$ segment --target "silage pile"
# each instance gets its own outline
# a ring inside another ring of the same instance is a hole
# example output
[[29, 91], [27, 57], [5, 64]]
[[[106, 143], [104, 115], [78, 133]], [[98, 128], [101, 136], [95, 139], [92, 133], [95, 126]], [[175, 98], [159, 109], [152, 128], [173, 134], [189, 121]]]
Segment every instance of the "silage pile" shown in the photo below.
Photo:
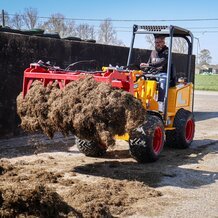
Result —
[[38, 185], [33, 188], [29, 188], [19, 185], [14, 187], [10, 186], [6, 189], [1, 187], [0, 190], [0, 216], [3, 217], [44, 217], [82, 217], [82, 215], [73, 208], [68, 205], [59, 195], [58, 193], [48, 188], [43, 185]]
[[23, 100], [22, 93], [17, 97], [17, 112], [21, 119], [21, 126], [24, 130], [32, 132], [41, 131], [51, 138], [52, 138], [55, 132], [60, 132], [65, 136], [69, 134], [70, 132], [82, 139], [93, 140], [108, 146], [115, 144], [114, 135], [122, 135], [126, 132], [130, 132], [144, 122], [146, 113], [140, 101], [132, 96], [133, 95], [120, 89], [112, 88], [109, 84], [96, 82], [91, 75], [87, 77], [71, 82], [62, 90], [58, 88], [56, 83], [43, 87], [42, 83], [38, 81], [35, 81]]

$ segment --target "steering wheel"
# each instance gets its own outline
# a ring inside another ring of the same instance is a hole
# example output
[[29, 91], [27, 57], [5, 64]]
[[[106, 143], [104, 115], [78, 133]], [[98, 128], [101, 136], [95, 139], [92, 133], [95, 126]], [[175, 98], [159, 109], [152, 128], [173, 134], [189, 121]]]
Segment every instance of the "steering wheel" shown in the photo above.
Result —
[[148, 67], [140, 67], [144, 74], [149, 74], [154, 75], [160, 72], [157, 70], [157, 68], [150, 66], [146, 66]]
[[157, 68], [151, 67], [147, 67], [145, 68], [143, 69], [145, 70], [140, 69], [144, 72], [142, 73], [144, 74], [137, 76], [135, 83], [136, 82], [141, 78], [143, 77], [145, 80], [150, 80], [148, 79], [153, 80], [158, 80], [156, 79], [160, 78], [164, 76], [156, 75], [156, 74], [160, 73], [155, 69]]

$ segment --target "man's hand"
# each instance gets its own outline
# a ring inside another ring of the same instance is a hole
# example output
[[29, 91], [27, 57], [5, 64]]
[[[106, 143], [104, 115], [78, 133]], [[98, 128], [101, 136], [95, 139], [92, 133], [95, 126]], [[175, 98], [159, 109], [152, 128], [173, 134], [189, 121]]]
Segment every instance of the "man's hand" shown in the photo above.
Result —
[[148, 68], [149, 66], [149, 64], [147, 63], [141, 63], [140, 66], [141, 69]]

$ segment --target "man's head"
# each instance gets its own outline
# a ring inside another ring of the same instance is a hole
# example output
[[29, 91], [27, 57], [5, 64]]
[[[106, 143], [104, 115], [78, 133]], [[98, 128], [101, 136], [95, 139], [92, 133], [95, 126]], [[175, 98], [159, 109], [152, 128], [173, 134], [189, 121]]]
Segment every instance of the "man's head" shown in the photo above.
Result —
[[155, 47], [156, 51], [158, 51], [162, 50], [165, 46], [165, 37], [160, 35], [156, 35], [158, 36], [155, 36]]

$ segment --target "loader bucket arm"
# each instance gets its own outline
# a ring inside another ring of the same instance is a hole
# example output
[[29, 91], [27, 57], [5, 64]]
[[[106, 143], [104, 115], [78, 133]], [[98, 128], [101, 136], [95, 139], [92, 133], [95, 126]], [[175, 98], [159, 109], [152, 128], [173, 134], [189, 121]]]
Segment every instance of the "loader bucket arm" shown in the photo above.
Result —
[[80, 70], [73, 71], [69, 71], [58, 69], [44, 67], [40, 66], [38, 63], [34, 63], [29, 65], [31, 66], [24, 71], [23, 88], [23, 97], [25, 97], [32, 84], [35, 80], [41, 81], [43, 85], [44, 86], [48, 86], [46, 85], [51, 84], [57, 80], [59, 88], [62, 89], [70, 82], [84, 77], [87, 75], [92, 75], [94, 79], [98, 82], [103, 82], [111, 84], [111, 86], [117, 88], [122, 89], [129, 92], [133, 94], [134, 90], [133, 89], [133, 80], [132, 73], [131, 71], [112, 69], [109, 68], [105, 71], [78, 71]]

